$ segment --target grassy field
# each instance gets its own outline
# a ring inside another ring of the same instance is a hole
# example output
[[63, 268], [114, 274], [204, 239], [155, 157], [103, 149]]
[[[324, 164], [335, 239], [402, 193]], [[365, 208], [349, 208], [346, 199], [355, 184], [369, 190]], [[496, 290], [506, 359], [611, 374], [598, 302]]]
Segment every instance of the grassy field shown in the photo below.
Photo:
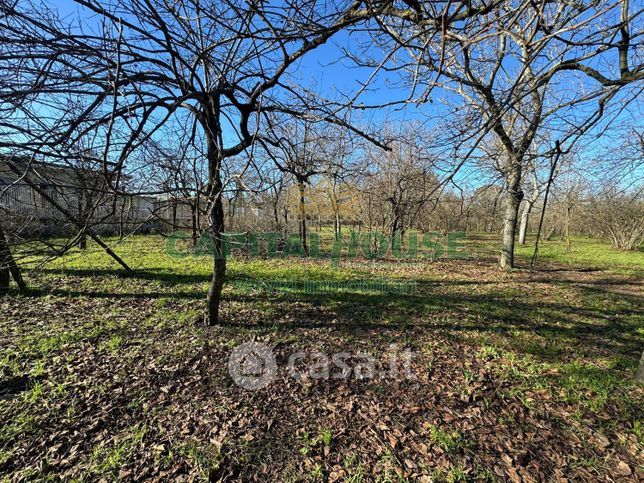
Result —
[[[0, 480], [136, 480], [381, 481], [529, 481], [533, 480], [634, 481], [644, 479], [644, 389], [632, 383], [644, 342], [642, 299], [643, 252], [618, 252], [595, 240], [574, 239], [569, 253], [561, 241], [543, 242], [540, 261], [534, 270], [527, 270], [531, 249], [518, 247], [518, 269], [508, 274], [497, 269], [493, 257], [498, 248], [490, 236], [468, 237], [468, 260], [446, 259], [408, 263], [392, 260], [343, 260], [336, 266], [327, 259], [230, 259], [221, 326], [207, 327], [199, 322], [213, 262], [207, 257], [170, 258], [160, 236], [136, 236], [115, 244], [115, 249], [136, 271], [127, 275], [93, 244], [86, 253], [76, 251], [26, 275], [31, 292], [0, 298]], [[285, 368], [289, 355], [299, 351], [372, 353], [382, 365], [391, 346], [412, 351], [411, 378], [294, 379]], [[253, 392], [236, 386], [228, 373], [228, 358], [235, 346], [253, 340], [268, 344], [276, 355], [279, 372], [267, 387]], [[360, 288], [354, 283], [382, 279], [411, 287], [406, 294]], [[275, 282], [334, 281], [335, 288], [318, 293], [297, 284], [276, 290]]]
[[[576, 237], [571, 243], [569, 252], [563, 239], [556, 239], [540, 243], [538, 258], [541, 267], [548, 262], [588, 269], [600, 269], [623, 274], [644, 275], [644, 246], [636, 251], [621, 251], [613, 249], [606, 243], [595, 239]], [[473, 250], [479, 250], [489, 255], [497, 250], [498, 242], [494, 237], [484, 236], [474, 237]], [[526, 245], [517, 245], [516, 252], [521, 264], [527, 267], [534, 251], [534, 240], [528, 237]]]

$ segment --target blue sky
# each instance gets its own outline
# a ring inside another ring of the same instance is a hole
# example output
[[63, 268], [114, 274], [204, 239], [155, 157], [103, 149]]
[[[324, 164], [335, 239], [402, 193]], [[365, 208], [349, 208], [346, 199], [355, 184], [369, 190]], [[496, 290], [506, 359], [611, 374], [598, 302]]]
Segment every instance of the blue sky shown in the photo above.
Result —
[[[348, 48], [358, 39], [366, 40], [365, 34], [348, 33], [344, 31], [338, 33], [329, 41], [304, 57], [295, 67], [290, 69], [290, 73], [304, 80], [304, 84], [309, 85], [315, 84], [323, 95], [333, 96], [337, 93], [355, 93], [360, 87], [360, 82], [366, 82], [372, 73], [372, 69], [354, 67], [349, 60], [341, 60], [342, 48]], [[363, 93], [360, 100], [366, 104], [373, 103], [379, 103], [405, 99], [409, 92], [393, 74], [389, 74], [387, 80], [381, 74], [370, 83], [369, 90]], [[47, 2], [60, 12], [61, 16], [68, 16], [73, 19], [80, 11], [80, 18], [87, 18], [91, 23], [91, 14], [88, 18], [87, 9], [78, 5], [72, 0], [51, 0]], [[415, 119], [420, 112], [413, 106], [408, 106], [402, 113], [397, 108], [394, 113], [381, 110], [375, 115], [377, 119], [387, 118], [406, 119]]]
[[[350, 35], [346, 32], [340, 32], [324, 45], [309, 54], [291, 69], [292, 75], [301, 80], [304, 86], [314, 86], [323, 96], [336, 97], [342, 94], [354, 94], [373, 72], [370, 68], [357, 68], [348, 60], [342, 58], [342, 48], [349, 48], [353, 42], [367, 40], [363, 33]], [[388, 121], [398, 126], [404, 121], [416, 121], [440, 128], [441, 119], [446, 118], [447, 109], [440, 101], [417, 106], [408, 104], [402, 108], [371, 110], [361, 111], [364, 117], [361, 122], [376, 126]], [[370, 82], [369, 88], [361, 96], [357, 102], [368, 105], [403, 100], [409, 95], [409, 90], [395, 73], [382, 73]], [[611, 136], [597, 138], [590, 134], [585, 140], [583, 156], [593, 157], [619, 142], [620, 134], [613, 132]], [[621, 124], [631, 125], [637, 129], [642, 129], [642, 102], [639, 98], [629, 109], [617, 116]], [[83, 10], [71, 0], [58, 0], [51, 4], [64, 16]], [[435, 91], [434, 98], [438, 100], [442, 97], [449, 100], [449, 95], [444, 91]], [[466, 168], [460, 178], [471, 174], [471, 170]], [[86, 19], [85, 11], [81, 16]]]

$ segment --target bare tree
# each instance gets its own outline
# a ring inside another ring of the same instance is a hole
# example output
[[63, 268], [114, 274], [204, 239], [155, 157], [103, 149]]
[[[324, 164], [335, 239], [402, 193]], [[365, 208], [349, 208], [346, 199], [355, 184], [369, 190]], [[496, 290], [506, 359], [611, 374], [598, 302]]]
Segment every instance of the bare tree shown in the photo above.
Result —
[[[195, 246], [202, 231], [202, 218], [204, 214], [205, 170], [204, 155], [186, 134], [179, 129], [177, 135], [170, 144], [163, 145], [159, 142], [151, 143], [145, 155], [151, 158], [150, 165], [150, 181], [158, 186], [159, 191], [163, 193], [163, 200], [155, 214], [155, 219], [168, 223], [163, 214], [170, 214], [170, 221], [172, 232], [178, 229], [185, 230], [190, 229], [193, 246]], [[185, 210], [189, 211], [189, 221], [186, 222], [184, 214]], [[183, 217], [183, 225], [179, 226], [177, 216]]]
[[630, 250], [637, 249], [644, 241], [644, 198], [642, 188], [626, 191], [620, 189], [613, 185], [604, 189], [590, 198], [588, 209], [588, 221], [597, 225], [601, 233], [610, 240], [614, 248], [622, 250]]
[[[554, 184], [570, 163], [567, 161], [568, 155], [560, 157], [553, 172], [549, 166], [545, 166], [543, 161], [548, 161], [548, 157], [540, 154], [537, 148], [540, 146], [534, 146], [528, 154], [525, 169], [523, 188], [526, 195], [524, 196], [519, 227], [518, 243], [522, 245], [526, 244], [526, 237], [531, 213], [546, 190], [549, 182]], [[544, 142], [534, 144], [544, 145]]]
[[[96, 16], [96, 28], [90, 32], [67, 20], [61, 20], [43, 5], [11, 2], [2, 4], [1, 42], [9, 47], [0, 58], [0, 72], [11, 72], [17, 79], [3, 87], [2, 99], [18, 108], [19, 114], [0, 122], [3, 131], [0, 148], [20, 149], [45, 155], [59, 155], [88, 133], [102, 141], [103, 164], [112, 189], [119, 191], [118, 181], [128, 161], [150, 139], [172, 129], [173, 123], [187, 114], [192, 116], [203, 140], [207, 167], [205, 193], [207, 219], [216, 250], [212, 280], [207, 298], [207, 321], [211, 324], [218, 322], [220, 301], [226, 268], [222, 247], [224, 220], [222, 166], [230, 159], [249, 149], [262, 137], [263, 118], [266, 113], [285, 112], [291, 115], [315, 114], [315, 106], [306, 104], [291, 83], [285, 81], [290, 67], [306, 54], [324, 43], [337, 32], [372, 16], [372, 9], [359, 9], [361, 3], [295, 1], [278, 7], [258, 2], [183, 0], [171, 3], [160, 0], [119, 0], [111, 3], [98, 0], [76, 0], [82, 11]], [[36, 116], [37, 105], [51, 106], [51, 116], [43, 121]], [[18, 71], [15, 64], [18, 58], [22, 59]]]
[[342, 237], [343, 209], [351, 197], [347, 180], [355, 175], [357, 167], [355, 153], [357, 146], [355, 140], [346, 129], [337, 128], [333, 131], [327, 151], [327, 158], [324, 164], [324, 179], [319, 184], [323, 195], [331, 211], [333, 219], [334, 237], [337, 241]]
[[[506, 270], [514, 266], [514, 247], [519, 207], [524, 196], [522, 181], [529, 151], [541, 129], [554, 129], [560, 136], [564, 151], [602, 118], [609, 100], [627, 100], [618, 96], [619, 89], [644, 78], [644, 66], [631, 64], [638, 60], [635, 40], [641, 33], [631, 33], [631, 25], [642, 13], [630, 10], [628, 1], [618, 2], [592, 2], [584, 5], [565, 2], [512, 2], [500, 1], [468, 3], [406, 3], [409, 8], [389, 8], [379, 16], [380, 26], [373, 36], [388, 57], [396, 60], [408, 72], [413, 95], [418, 102], [426, 101], [434, 95], [433, 89], [439, 88], [446, 96], [449, 106], [457, 109], [469, 123], [464, 135], [476, 146], [485, 138], [471, 133], [490, 133], [500, 148], [499, 166], [504, 176], [506, 191], [500, 264]], [[597, 102], [589, 113], [577, 107]], [[597, 67], [600, 63], [608, 64], [608, 69]]]
[[306, 191], [312, 179], [325, 171], [327, 162], [332, 157], [328, 150], [333, 138], [326, 124], [303, 119], [288, 123], [282, 123], [273, 128], [273, 134], [274, 138], [271, 142], [276, 148], [269, 151], [279, 171], [292, 177], [296, 184], [298, 195], [298, 229], [301, 243], [304, 250], [308, 254], [307, 230]]
[[427, 149], [424, 131], [419, 128], [415, 129], [411, 126], [405, 126], [406, 133], [400, 135], [396, 141], [391, 142], [391, 151], [387, 152], [369, 150], [365, 161], [369, 175], [364, 186], [365, 195], [371, 199], [373, 207], [380, 213], [381, 229], [391, 235], [392, 239], [396, 233], [404, 234], [406, 230], [413, 226], [422, 210], [432, 201], [438, 199], [439, 183], [433, 171], [435, 160], [431, 152]]

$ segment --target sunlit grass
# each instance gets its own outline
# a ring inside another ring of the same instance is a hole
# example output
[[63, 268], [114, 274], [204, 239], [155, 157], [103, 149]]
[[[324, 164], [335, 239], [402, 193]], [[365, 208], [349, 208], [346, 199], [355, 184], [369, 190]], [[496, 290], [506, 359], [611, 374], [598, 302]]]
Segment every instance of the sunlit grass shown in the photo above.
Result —
[[[549, 268], [566, 268], [560, 280], [543, 273], [520, 269], [508, 275], [487, 261], [479, 264], [474, 255], [495, 256], [498, 242], [489, 236], [472, 235], [467, 243], [473, 261], [424, 261], [420, 264], [372, 263], [361, 258], [346, 266], [324, 259], [233, 257], [229, 259], [223, 309], [225, 319], [240, 323], [231, 327], [206, 328], [199, 321], [212, 272], [213, 259], [206, 256], [170, 257], [162, 236], [134, 236], [121, 240], [106, 238], [113, 248], [135, 271], [129, 275], [91, 241], [86, 252], [75, 248], [66, 255], [26, 274], [31, 290], [26, 294], [11, 293], [6, 306], [40, 307], [23, 318], [16, 309], [7, 322], [0, 322], [12, 342], [0, 353], [0, 369], [5, 377], [29, 375], [30, 384], [14, 399], [9, 423], [0, 430], [0, 463], [12, 456], [12, 447], [23, 433], [30, 438], [41, 433], [42, 416], [30, 417], [38, 408], [49, 407], [56, 418], [75, 418], [76, 366], [84, 355], [106, 365], [148, 357], [152, 367], [192, 367], [194, 354], [223, 354], [255, 335], [283, 347], [325, 342], [330, 335], [339, 338], [342, 349], [382, 341], [415, 349], [429, 373], [447, 363], [458, 365], [459, 390], [466, 396], [481, 385], [480, 367], [491, 374], [502, 398], [523, 404], [527, 411], [538, 412], [553, 404], [566, 409], [576, 421], [591, 421], [594, 430], [609, 432], [616, 428], [631, 439], [642, 440], [641, 395], [633, 381], [644, 337], [644, 320], [632, 275], [643, 270], [643, 252], [620, 252], [596, 240], [574, 239], [570, 253], [562, 240], [543, 241], [540, 262]], [[86, 460], [88, 477], [118, 477], [120, 467], [130, 464], [155, 428], [142, 425], [119, 429], [113, 437], [93, 446]], [[346, 282], [379, 278], [418, 282], [418, 290], [411, 294], [367, 293], [358, 289], [316, 294], [295, 288], [283, 291], [261, 289], [261, 281]], [[183, 460], [205, 479], [223, 462], [219, 446], [187, 437], [158, 455], [160, 466], [168, 468]], [[293, 458], [310, 458], [342, 443], [344, 435], [321, 423], [295, 442]], [[426, 441], [448, 455], [459, 455], [472, 447], [468, 434], [446, 423], [426, 426]], [[368, 481], [370, 477], [360, 458], [347, 453], [341, 461], [347, 481]], [[435, 475], [442, 481], [458, 481], [466, 476], [457, 464]], [[379, 456], [380, 473], [398, 481], [388, 453]], [[328, 477], [328, 469], [312, 464], [308, 470], [310, 478]], [[524, 268], [531, 253], [530, 247], [517, 247], [519, 265]], [[135, 393], [127, 406], [140, 411], [148, 410]], [[368, 393], [386, 397], [388, 388], [374, 383]], [[97, 393], [112, 390], [81, 374]], [[592, 275], [597, 283], [585, 278], [592, 267], [609, 270]], [[463, 362], [464, 355], [473, 357], [482, 367]], [[114, 374], [114, 385], [123, 385], [123, 374]], [[212, 388], [226, 383], [212, 375]], [[457, 350], [444, 343], [445, 339], [456, 343]]]

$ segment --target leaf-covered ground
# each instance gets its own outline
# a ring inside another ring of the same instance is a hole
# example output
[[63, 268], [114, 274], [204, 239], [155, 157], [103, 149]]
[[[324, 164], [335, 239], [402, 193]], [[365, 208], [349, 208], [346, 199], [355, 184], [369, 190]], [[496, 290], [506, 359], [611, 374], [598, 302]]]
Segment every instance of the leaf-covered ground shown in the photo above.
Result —
[[[627, 270], [604, 270], [576, 260], [565, 264], [553, 257], [534, 271], [501, 272], [484, 252], [473, 259], [412, 263], [354, 261], [336, 266], [325, 260], [232, 260], [221, 327], [198, 325], [211, 267], [208, 258], [172, 259], [166, 255], [160, 237], [134, 237], [116, 247], [137, 272], [126, 276], [98, 251], [76, 252], [27, 276], [32, 292], [0, 298], [0, 476], [12, 481], [57, 480], [123, 480], [394, 481], [495, 481], [592, 480], [637, 481], [644, 478], [644, 389], [632, 383], [643, 345], [641, 253], [615, 255]], [[413, 351], [412, 378], [293, 379], [285, 366], [290, 354], [299, 351], [370, 353], [384, 366], [392, 346]], [[278, 375], [267, 388], [249, 392], [235, 385], [228, 373], [228, 356], [237, 345], [253, 340], [267, 343], [277, 355]], [[416, 292], [406, 294], [380, 293], [349, 289], [316, 294], [296, 289], [273, 290], [265, 281], [355, 281], [380, 278], [416, 284]], [[546, 253], [556, 253], [558, 246], [545, 244]], [[604, 262], [612, 251], [605, 245]]]

